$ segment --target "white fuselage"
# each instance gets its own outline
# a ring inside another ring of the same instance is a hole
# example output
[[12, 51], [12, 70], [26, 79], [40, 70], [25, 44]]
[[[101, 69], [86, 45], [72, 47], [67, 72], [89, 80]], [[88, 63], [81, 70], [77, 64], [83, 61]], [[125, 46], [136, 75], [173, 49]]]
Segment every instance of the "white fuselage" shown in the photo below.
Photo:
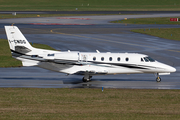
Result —
[[176, 69], [172, 67], [162, 63], [155, 61], [148, 61], [144, 59], [148, 57], [147, 55], [132, 53], [105, 53], [85, 52], [69, 52], [49, 51], [48, 53], [48, 50], [39, 52], [39, 54], [36, 53], [38, 52], [32, 53], [28, 53], [32, 56], [38, 55], [39, 56], [37, 57], [31, 57], [31, 62], [35, 62], [37, 66], [47, 69], [59, 72], [70, 74], [79, 74], [84, 75], [86, 71], [87, 72], [91, 75], [114, 74], [123, 74], [144, 73], [167, 73], [174, 72], [175, 70]]

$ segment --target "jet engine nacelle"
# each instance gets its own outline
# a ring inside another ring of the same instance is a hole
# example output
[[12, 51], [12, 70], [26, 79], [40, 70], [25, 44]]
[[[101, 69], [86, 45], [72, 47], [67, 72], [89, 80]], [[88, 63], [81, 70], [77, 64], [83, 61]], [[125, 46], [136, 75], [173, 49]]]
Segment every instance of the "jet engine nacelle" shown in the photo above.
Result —
[[69, 63], [73, 62], [77, 62], [79, 60], [79, 56], [78, 53], [57, 53], [59, 54], [55, 54], [54, 59], [56, 62]]

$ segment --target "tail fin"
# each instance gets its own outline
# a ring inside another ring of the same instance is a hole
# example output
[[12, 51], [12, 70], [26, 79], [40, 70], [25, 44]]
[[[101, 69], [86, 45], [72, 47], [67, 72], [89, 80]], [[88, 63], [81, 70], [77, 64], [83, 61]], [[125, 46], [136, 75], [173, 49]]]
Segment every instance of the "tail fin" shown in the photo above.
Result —
[[5, 29], [9, 45], [10, 48], [12, 52], [17, 52], [23, 54], [30, 52], [33, 48], [29, 43], [27, 40], [18, 28], [19, 27], [13, 26], [5, 26]]

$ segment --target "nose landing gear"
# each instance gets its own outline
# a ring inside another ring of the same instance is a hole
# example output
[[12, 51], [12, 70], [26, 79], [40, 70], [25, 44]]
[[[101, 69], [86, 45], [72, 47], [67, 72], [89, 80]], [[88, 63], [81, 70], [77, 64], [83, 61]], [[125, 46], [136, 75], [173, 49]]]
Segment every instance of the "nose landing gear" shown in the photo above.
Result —
[[157, 82], [161, 82], [161, 78], [159, 77], [157, 77], [156, 80]]
[[157, 76], [156, 80], [157, 82], [161, 82], [161, 78], [159, 77], [159, 73], [155, 74], [156, 78]]

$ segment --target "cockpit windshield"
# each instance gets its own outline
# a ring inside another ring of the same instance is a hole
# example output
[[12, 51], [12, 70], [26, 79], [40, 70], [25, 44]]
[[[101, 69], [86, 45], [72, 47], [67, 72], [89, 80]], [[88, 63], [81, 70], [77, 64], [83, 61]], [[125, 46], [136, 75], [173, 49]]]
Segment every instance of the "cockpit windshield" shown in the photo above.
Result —
[[150, 57], [144, 57], [144, 60], [147, 62], [155, 62], [155, 60]]

